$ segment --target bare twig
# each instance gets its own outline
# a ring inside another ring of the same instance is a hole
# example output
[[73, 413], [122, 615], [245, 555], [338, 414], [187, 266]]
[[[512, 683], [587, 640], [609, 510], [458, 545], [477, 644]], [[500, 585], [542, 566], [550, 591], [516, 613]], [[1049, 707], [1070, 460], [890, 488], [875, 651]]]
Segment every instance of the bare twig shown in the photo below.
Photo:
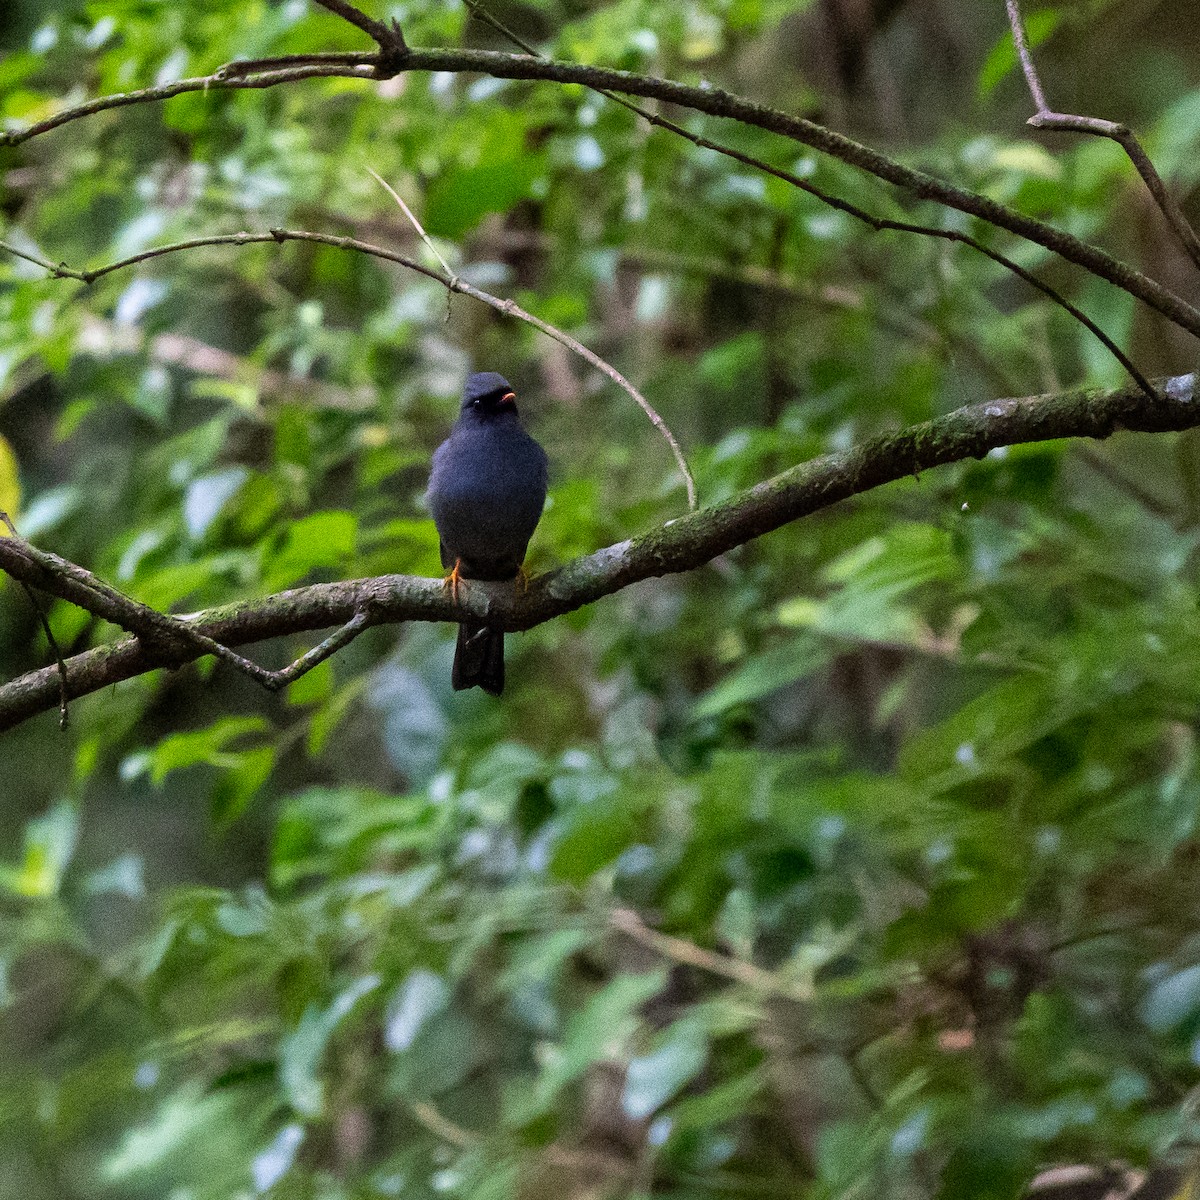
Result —
[[272, 674], [191, 627], [186, 622], [159, 612], [121, 593], [76, 564], [39, 548], [18, 535], [10, 525], [11, 537], [26, 555], [49, 575], [76, 585], [64, 598], [131, 633], [158, 652], [169, 657], [172, 643], [179, 643], [216, 656], [261, 683]]
[[836, 210], [843, 212], [877, 232], [888, 231], [904, 232], [964, 245], [991, 259], [1046, 296], [1089, 330], [1121, 364], [1145, 393], [1152, 394], [1151, 386], [1133, 362], [1097, 324], [1060, 293], [1009, 257], [966, 234], [933, 226], [878, 217], [850, 202], [834, 196], [792, 173], [759, 161], [732, 148], [720, 147], [652, 114], [645, 114], [656, 123], [674, 130], [703, 148], [716, 150], [787, 182]]
[[[423, 242], [443, 268], [447, 276], [457, 283], [457, 276], [435, 245], [416, 216], [396, 190], [381, 176], [368, 166], [368, 171], [385, 190], [400, 208]], [[447, 294], [445, 320], [448, 324], [451, 316], [451, 304], [455, 289], [449, 288]]]
[[[577, 84], [593, 90], [655, 99], [773, 132], [824, 153], [926, 200], [933, 200], [1038, 244], [1132, 295], [1184, 329], [1200, 338], [1200, 311], [1177, 294], [1098, 247], [981, 195], [921, 172], [812, 121], [760, 105], [715, 87], [700, 87], [598, 67], [541, 60], [530, 55], [455, 49], [407, 50], [393, 71], [480, 72], [498, 78]], [[247, 74], [234, 62], [209, 75], [94, 99], [26, 127], [0, 132], [0, 146], [16, 145], [68, 123], [105, 110], [140, 103], [164, 101], [184, 93], [233, 88], [266, 88], [317, 77], [379, 78], [385, 65], [381, 54], [310, 57], [257, 60], [258, 71]]]
[[54, 115], [21, 128], [0, 131], [0, 147], [18, 145], [75, 121], [104, 111], [143, 103], [162, 102], [183, 94], [216, 90], [250, 90], [263, 89], [311, 78], [345, 77], [375, 80], [379, 54], [364, 53], [358, 56], [338, 56], [336, 61], [311, 63], [243, 76], [234, 69], [224, 75], [225, 67], [208, 76], [186, 78], [167, 84], [100, 97], [62, 110]]
[[[651, 124], [683, 138], [700, 148], [715, 152], [782, 180], [838, 211], [843, 212], [877, 232], [887, 230], [911, 233], [965, 245], [988, 257], [1045, 295], [1088, 329], [1116, 358], [1144, 392], [1152, 394], [1151, 386], [1125, 353], [1086, 315], [1057, 291], [1007, 256], [993, 250], [969, 235], [928, 225], [897, 221], [875, 216], [857, 205], [834, 196], [795, 174], [737, 150], [696, 134], [672, 121], [609, 90], [596, 89], [602, 95], [628, 109]], [[471, 12], [527, 53], [539, 57], [538, 51], [488, 12], [477, 0], [464, 0]]]
[[47, 270], [56, 275], [64, 274], [61, 264], [57, 266], [53, 263], [39, 255], [33, 254], [20, 249], [8, 242], [0, 240], [0, 249], [18, 258]]
[[653, 929], [645, 924], [636, 912], [626, 909], [616, 909], [609, 914], [609, 923], [620, 932], [646, 946], [661, 956], [682, 964], [689, 965], [743, 984], [763, 994], [778, 996], [806, 1004], [814, 998], [810, 987], [785, 979], [750, 962], [704, 949], [692, 942]]
[[1200, 268], [1200, 240], [1131, 129], [1123, 124], [1093, 117], [1060, 113], [1050, 109], [1027, 40], [1018, 0], [1005, 0], [1008, 18], [1021, 67], [1037, 111], [1027, 122], [1031, 127], [1093, 135], [1113, 140], [1121, 146], [1146, 185], [1157, 205], [1184, 247], [1193, 264]]
[[314, 65], [352, 68], [362, 66], [374, 68], [378, 62], [378, 54], [370, 52], [356, 51], [352, 52], [314, 52], [290, 54], [253, 59], [240, 59], [223, 65], [216, 73], [222, 81], [269, 71]]
[[526, 322], [560, 343], [585, 360], [633, 398], [668, 444], [685, 484], [689, 510], [696, 510], [698, 501], [695, 482], [680, 445], [663, 419], [638, 390], [617, 370], [573, 337], [527, 312], [510, 299], [500, 301], [470, 284], [460, 280], [455, 280], [453, 290], [460, 291], [493, 306], [502, 312]]
[[1032, 97], [1039, 113], [1049, 112], [1049, 108], [1035, 68], [1027, 41], [1024, 23], [1019, 10], [1018, 0], [1006, 0], [1007, 13], [1016, 51]]
[[[668, 443], [685, 482], [689, 510], [698, 507], [695, 481], [677, 439], [658, 413], [638, 390], [633, 387], [616, 369], [569, 335], [525, 312], [508, 299], [499, 303], [499, 309], [531, 324], [590, 363], [626, 392], [639, 406]], [[444, 268], [447, 277], [445, 283], [450, 293], [462, 291], [495, 307], [496, 298], [463, 283], [442, 256], [408, 205], [392, 187], [374, 171], [368, 168], [373, 177], [385, 188], [402, 210], [421, 238]]]
[[353, 615], [341, 628], [283, 669], [269, 673], [272, 679], [264, 685], [273, 691], [280, 690], [314, 668], [351, 642], [372, 623], [369, 611], [363, 609]]
[[[406, 255], [356, 239], [307, 231], [274, 229], [266, 233], [238, 233], [197, 238], [147, 250], [92, 270], [79, 270], [44, 260], [38, 263], [57, 277], [73, 279], [89, 284], [111, 273], [176, 252], [216, 245], [238, 245], [292, 241], [307, 241], [368, 254], [398, 264], [436, 281], [453, 293], [468, 295], [507, 315], [527, 323], [571, 350], [613, 381], [635, 400], [668, 444], [685, 483], [689, 510], [697, 507], [695, 482], [679, 443], [659, 414], [622, 374], [576, 339], [523, 309], [511, 299], [502, 299], [480, 289], [448, 271], [444, 274], [420, 263]], [[26, 254], [21, 256], [32, 261], [39, 261]]]
[[315, 2], [363, 31], [379, 45], [378, 78], [387, 78], [398, 72], [401, 63], [409, 51], [401, 29], [396, 21], [386, 24], [372, 18], [344, 0], [315, 0]]
[[401, 196], [385, 179], [372, 169], [368, 167], [368, 172], [387, 192], [394, 201], [401, 209], [424, 243], [442, 267], [448, 277], [456, 278], [455, 273], [435, 245], [413, 212]]
[[[66, 731], [69, 724], [69, 718], [67, 688], [67, 669], [60, 647], [49, 623], [46, 613], [30, 585], [23, 581], [19, 581], [21, 587], [38, 617], [57, 665], [59, 682], [59, 726], [61, 731]], [[20, 537], [8, 513], [0, 510], [0, 520], [14, 539]]]
[[390, 27], [362, 12], [344, 0], [315, 0], [316, 3], [360, 29], [379, 44], [384, 46], [394, 35], [394, 30]]

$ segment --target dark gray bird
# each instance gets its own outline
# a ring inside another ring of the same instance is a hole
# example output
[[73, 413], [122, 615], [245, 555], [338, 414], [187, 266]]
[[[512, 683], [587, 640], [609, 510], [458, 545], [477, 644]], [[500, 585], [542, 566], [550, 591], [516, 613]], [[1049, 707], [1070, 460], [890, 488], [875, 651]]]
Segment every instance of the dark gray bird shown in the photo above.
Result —
[[[473, 374], [467, 379], [461, 412], [449, 436], [434, 453], [427, 499], [439, 534], [442, 565], [452, 570], [448, 580], [456, 599], [459, 579], [492, 581], [515, 579], [519, 574], [529, 542], [541, 516], [547, 491], [547, 459], [542, 447], [520, 426], [514, 394], [508, 382], [494, 371]], [[455, 691], [477, 686], [494, 695], [501, 695], [504, 685], [503, 631], [461, 622], [451, 678]]]

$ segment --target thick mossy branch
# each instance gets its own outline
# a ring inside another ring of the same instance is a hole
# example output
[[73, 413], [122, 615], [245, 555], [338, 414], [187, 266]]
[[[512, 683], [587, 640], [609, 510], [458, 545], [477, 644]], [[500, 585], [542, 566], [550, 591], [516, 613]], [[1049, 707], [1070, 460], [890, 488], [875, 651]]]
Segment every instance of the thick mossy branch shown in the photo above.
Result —
[[[1117, 430], [1164, 432], [1200, 427], [1200, 397], [1195, 374], [1163, 381], [1154, 402], [1133, 385], [1114, 390], [1079, 390], [968, 406], [931, 421], [792, 468], [717, 505], [688, 514], [646, 534], [600, 550], [533, 579], [525, 592], [506, 585], [473, 584], [463, 590], [457, 607], [440, 580], [396, 575], [308, 586], [195, 614], [188, 622], [207, 637], [230, 647], [340, 625], [369, 612], [371, 624], [471, 619], [513, 631], [531, 628], [647, 578], [691, 570], [754, 538], [855, 495], [936, 466], [985, 455], [996, 447], [1071, 437], [1105, 438]], [[198, 645], [130, 638], [73, 656], [65, 663], [67, 695], [76, 698], [160, 667], [171, 667], [204, 656]], [[0, 569], [28, 585], [78, 604], [122, 625], [130, 621], [107, 596], [102, 614], [94, 604], [94, 594], [67, 574], [53, 573], [12, 538], [0, 538]], [[60, 671], [53, 665], [0, 686], [0, 731], [60, 704]]]

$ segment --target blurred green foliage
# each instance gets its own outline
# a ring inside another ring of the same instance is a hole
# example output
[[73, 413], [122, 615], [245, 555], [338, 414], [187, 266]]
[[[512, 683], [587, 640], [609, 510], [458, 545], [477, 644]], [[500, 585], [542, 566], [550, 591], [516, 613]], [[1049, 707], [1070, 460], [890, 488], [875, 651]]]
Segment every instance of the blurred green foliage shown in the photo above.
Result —
[[[50, 713], [6, 735], [0, 765], [0, 1197], [44, 1198], [409, 1197], [1014, 1197], [1048, 1163], [1187, 1164], [1194, 1143], [1200, 1036], [1199, 443], [1190, 435], [1016, 448], [869, 494], [734, 551], [688, 577], [650, 581], [510, 641], [504, 701], [449, 690], [450, 628], [376, 629], [276, 698], [210, 663], [135, 681], [75, 703], [67, 735]], [[339, 79], [115, 109], [0, 153], [0, 238], [80, 268], [185, 237], [289, 225], [426, 252], [367, 171], [374, 168], [412, 202], [456, 271], [573, 332], [637, 381], [685, 443], [707, 502], [796, 462], [978, 399], [1119, 379], [1117, 367], [1062, 312], [962, 247], [865, 232], [795, 189], [690, 145], [576, 88], [414, 74], [375, 87]], [[27, 535], [158, 608], [185, 611], [327, 578], [439, 570], [435, 532], [421, 504], [429, 454], [448, 428], [468, 369], [503, 370], [553, 461], [553, 486], [530, 564], [540, 570], [669, 519], [684, 500], [666, 448], [626, 398], [530, 330], [418, 277], [326, 246], [193, 250], [81, 287], [0, 256], [0, 501]], [[1000, 5], [902, 6], [875, 36], [866, 79], [839, 81], [819, 5], [790, 0], [504, 0], [496, 13], [555, 56], [729, 86], [834, 121], [933, 169], [1179, 277], [1179, 256], [1111, 144], [1033, 140]], [[0, 16], [0, 118], [19, 125], [87, 97], [206, 72], [235, 57], [364, 47], [358, 31], [301, 1], [16, 0]], [[1134, 26], [1121, 4], [1060, 4], [1030, 13], [1048, 87], [1060, 107], [1134, 122], [1186, 202], [1200, 179], [1200, 56], [1185, 0]], [[1039, 250], [977, 230], [1078, 297], [1149, 373], [1194, 367], [1194, 350]], [[950, 220], [763, 133], [672, 116], [889, 216]], [[457, 0], [390, 5], [412, 45], [504, 45]], [[45, 664], [49, 651], [24, 594], [0, 588], [0, 670], [6, 678]], [[108, 640], [114, 631], [57, 602], [49, 620], [69, 651]], [[279, 666], [312, 643], [289, 638], [254, 651]]]

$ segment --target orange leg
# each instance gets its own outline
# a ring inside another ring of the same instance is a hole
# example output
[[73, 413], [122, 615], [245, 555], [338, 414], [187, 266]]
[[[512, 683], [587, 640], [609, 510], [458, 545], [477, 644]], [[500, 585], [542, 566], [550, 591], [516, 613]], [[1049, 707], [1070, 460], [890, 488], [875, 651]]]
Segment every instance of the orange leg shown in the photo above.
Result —
[[455, 564], [449, 575], [447, 575], [443, 581], [443, 585], [449, 588], [453, 603], [458, 606], [459, 600], [459, 596], [460, 584], [463, 578], [460, 571], [461, 565], [461, 559], [456, 559]]
[[527, 593], [529, 586], [530, 576], [523, 565], [518, 568], [516, 578], [516, 586], [522, 594]]

